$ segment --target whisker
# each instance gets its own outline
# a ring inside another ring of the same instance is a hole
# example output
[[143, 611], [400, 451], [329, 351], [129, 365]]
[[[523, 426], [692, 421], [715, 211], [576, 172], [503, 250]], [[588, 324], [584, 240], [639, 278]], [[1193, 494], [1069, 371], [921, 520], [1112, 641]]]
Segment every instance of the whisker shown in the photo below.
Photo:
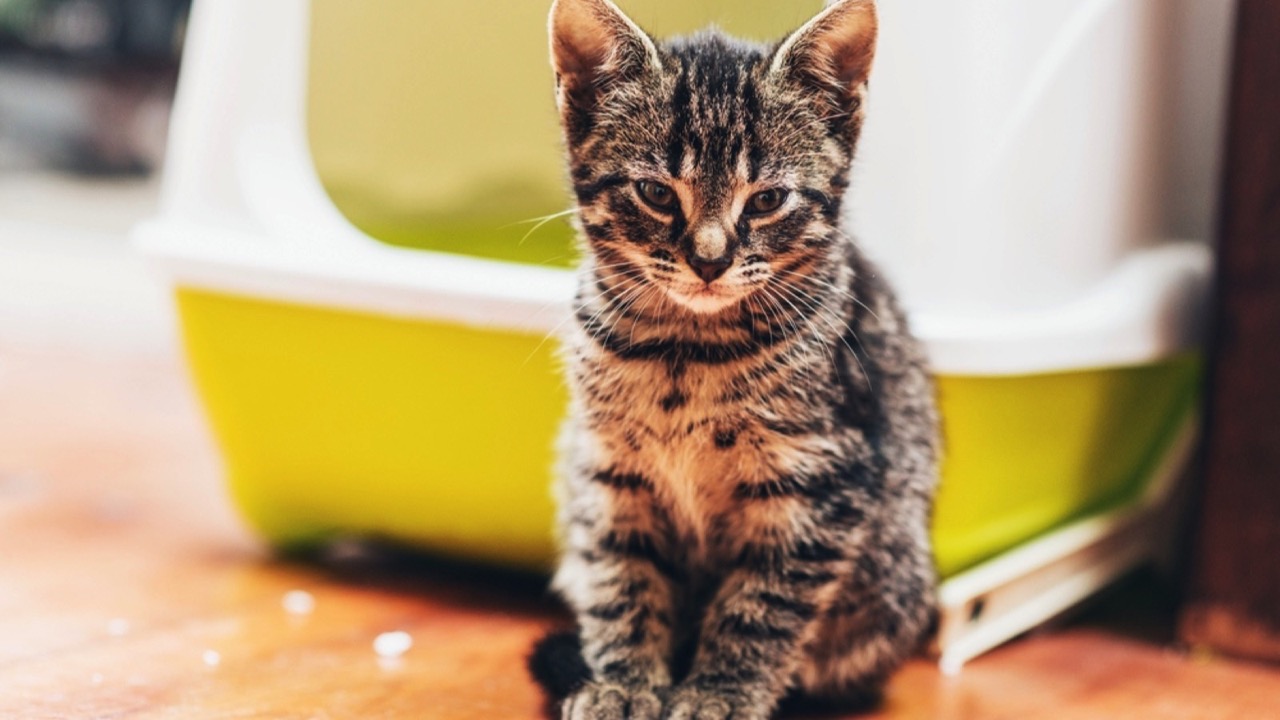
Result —
[[[804, 295], [805, 300], [797, 299], [803, 302], [807, 301], [813, 304], [812, 306], [819, 311], [816, 316], [822, 321], [827, 323], [829, 327], [835, 334], [837, 338], [848, 350], [857, 363], [863, 375], [867, 380], [868, 386], [874, 388], [872, 376], [867, 370], [858, 354], [845, 338], [846, 333], [852, 335], [864, 355], [871, 358], [855, 329], [851, 326], [833, 319], [820, 311], [827, 309], [814, 298]], [[784, 285], [783, 289], [793, 293], [802, 291], [790, 285]]]
[[869, 306], [848, 289], [840, 287], [830, 281], [803, 275], [799, 270], [775, 273], [777, 277], [782, 278], [797, 276], [808, 277], [814, 283], [822, 286], [827, 289], [844, 297], [857, 304], [864, 309], [873, 317], [878, 321], [883, 322], [876, 312]]
[[[643, 313], [648, 307], [649, 302], [656, 297], [661, 297], [662, 289], [655, 285], [650, 287], [649, 291], [645, 298], [645, 306], [637, 313]], [[634, 347], [635, 343], [634, 337], [636, 328], [640, 323], [633, 321], [628, 341], [630, 347]]]
[[[800, 362], [808, 344], [801, 342], [795, 342], [783, 352], [783, 360], [791, 367], [792, 371], [812, 379], [818, 377], [817, 372], [812, 363]], [[772, 290], [766, 289], [765, 295], [775, 307], [782, 311], [778, 304], [776, 295]], [[788, 322], [791, 326], [794, 334], [803, 339], [803, 335], [793, 321], [788, 318]], [[817, 336], [816, 329], [810, 324], [807, 328]]]
[[547, 224], [558, 218], [566, 216], [576, 212], [576, 208], [568, 210], [546, 216], [525, 221], [520, 221], [504, 227], [509, 227], [530, 222], [537, 222], [534, 226], [522, 236], [521, 240], [516, 244], [519, 246], [524, 244], [534, 233]]
[[[609, 290], [597, 291], [588, 297], [576, 298], [571, 302], [570, 312], [556, 324], [553, 328], [543, 335], [539, 342], [522, 363], [521, 367], [526, 366], [531, 360], [551, 338], [557, 335], [567, 322], [576, 318], [576, 307], [588, 307], [597, 303], [607, 295]], [[623, 267], [635, 267], [630, 263], [617, 263], [612, 265], [598, 266], [594, 270], [609, 269]], [[639, 277], [614, 272], [601, 279], [620, 276], [635, 281]], [[541, 310], [545, 311], [553, 303], [547, 303], [542, 306]], [[590, 321], [594, 322], [596, 316], [593, 315]]]
[[571, 207], [571, 208], [558, 212], [547, 215], [515, 221], [501, 226], [498, 229], [505, 229], [524, 224], [545, 222], [577, 212], [578, 207]]

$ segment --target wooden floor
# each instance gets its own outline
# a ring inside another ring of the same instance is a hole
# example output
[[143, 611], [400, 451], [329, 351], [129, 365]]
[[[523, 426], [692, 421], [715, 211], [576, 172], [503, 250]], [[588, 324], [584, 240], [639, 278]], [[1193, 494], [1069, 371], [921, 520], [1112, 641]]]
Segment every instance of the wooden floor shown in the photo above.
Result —
[[[502, 576], [410, 559], [339, 553], [324, 563], [274, 560], [238, 527], [219, 489], [217, 463], [178, 362], [165, 357], [23, 350], [0, 340], [0, 718], [346, 719], [498, 720], [541, 717], [544, 703], [522, 669], [523, 652], [546, 627], [564, 620], [536, 579]], [[1158, 641], [1168, 618], [1149, 582], [1134, 588], [1074, 622], [1006, 647], [966, 668], [958, 677], [942, 677], [924, 660], [910, 665], [893, 680], [885, 707], [869, 717], [937, 719], [1280, 718], [1280, 673], [1208, 657], [1188, 657]], [[398, 660], [380, 659], [372, 647], [376, 636], [396, 629], [410, 634], [414, 646]], [[310, 614], [289, 614], [281, 599], [294, 589], [310, 593], [316, 603]]]

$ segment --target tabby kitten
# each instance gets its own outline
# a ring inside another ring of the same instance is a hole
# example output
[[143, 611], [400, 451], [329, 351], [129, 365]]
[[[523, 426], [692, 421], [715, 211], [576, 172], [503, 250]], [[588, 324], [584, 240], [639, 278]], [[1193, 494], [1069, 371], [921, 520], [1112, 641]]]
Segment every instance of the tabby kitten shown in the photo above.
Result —
[[[923, 357], [888, 286], [840, 228], [841, 206], [860, 125], [877, 27], [872, 0], [838, 0], [781, 43], [760, 47], [713, 32], [658, 44], [608, 0], [556, 0], [551, 13], [551, 56], [585, 250], [567, 353], [572, 402], [563, 442], [564, 465], [558, 486], [563, 557], [553, 584], [578, 615], [580, 647], [558, 660], [579, 664], [583, 679], [562, 704], [568, 720], [637, 718], [766, 719], [788, 692], [835, 698], [874, 691], [905, 656], [918, 648], [932, 623], [934, 577], [928, 531], [939, 444], [933, 390]], [[552, 683], [556, 649], [546, 643], [533, 659], [536, 674]]]

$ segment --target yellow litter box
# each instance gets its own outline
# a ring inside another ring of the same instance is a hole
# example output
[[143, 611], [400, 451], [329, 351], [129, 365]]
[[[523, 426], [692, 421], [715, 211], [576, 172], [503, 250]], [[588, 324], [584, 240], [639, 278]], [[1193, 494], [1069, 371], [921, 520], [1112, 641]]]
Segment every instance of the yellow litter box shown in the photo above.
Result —
[[[137, 229], [139, 245], [174, 283], [188, 358], [222, 455], [235, 503], [253, 528], [274, 545], [308, 545], [347, 535], [378, 537], [451, 556], [510, 566], [546, 569], [553, 557], [549, 485], [554, 435], [566, 408], [553, 339], [573, 291], [570, 232], [560, 219], [532, 231], [526, 220], [567, 208], [545, 55], [544, 2], [452, 3], [216, 0], [196, 3], [175, 113], [161, 213]], [[954, 664], [1052, 614], [1154, 552], [1149, 539], [1131, 538], [1119, 565], [1100, 570], [1079, 555], [1160, 509], [1196, 413], [1199, 366], [1196, 345], [1211, 255], [1202, 243], [1150, 243], [1115, 253], [1115, 260], [1049, 301], [988, 312], [906, 300], [937, 368], [948, 452], [934, 525], [938, 564], [951, 585], [942, 650]], [[733, 31], [768, 38], [816, 11], [819, 2], [649, 2], [622, 3], [659, 33], [692, 28], [718, 17]], [[998, 595], [1047, 567], [1070, 560], [1088, 580], [1065, 591], [1059, 581], [1013, 592], [1002, 615]], [[971, 612], [979, 600], [991, 618]]]
[[[553, 556], [549, 486], [554, 436], [566, 404], [551, 342], [544, 335], [287, 303], [192, 289], [177, 291], [185, 341], [198, 386], [224, 454], [234, 497], [251, 524], [276, 544], [313, 544], [340, 534], [384, 536], [456, 556], [545, 569]], [[947, 430], [947, 459], [935, 520], [935, 544], [941, 572], [950, 575], [1070, 521], [1133, 501], [1195, 407], [1199, 373], [1194, 354], [1139, 366], [1018, 376], [940, 375], [939, 392]]]

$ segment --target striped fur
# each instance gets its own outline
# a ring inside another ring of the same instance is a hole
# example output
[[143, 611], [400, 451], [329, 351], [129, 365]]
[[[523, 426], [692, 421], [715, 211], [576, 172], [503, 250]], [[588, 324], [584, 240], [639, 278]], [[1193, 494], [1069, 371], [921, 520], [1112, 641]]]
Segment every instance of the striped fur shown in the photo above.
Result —
[[573, 403], [563, 438], [558, 494], [563, 556], [554, 584], [579, 619], [582, 653], [593, 679], [565, 700], [564, 718], [766, 718], [788, 692], [833, 697], [872, 692], [928, 632], [933, 612], [934, 575], [927, 529], [936, 477], [938, 438], [932, 383], [891, 290], [840, 228], [841, 206], [861, 121], [876, 24], [870, 0], [839, 0], [794, 35], [771, 47], [743, 43], [714, 32], [658, 43], [607, 0], [558, 0], [552, 10], [552, 54], [584, 252], [573, 325], [564, 344]]

